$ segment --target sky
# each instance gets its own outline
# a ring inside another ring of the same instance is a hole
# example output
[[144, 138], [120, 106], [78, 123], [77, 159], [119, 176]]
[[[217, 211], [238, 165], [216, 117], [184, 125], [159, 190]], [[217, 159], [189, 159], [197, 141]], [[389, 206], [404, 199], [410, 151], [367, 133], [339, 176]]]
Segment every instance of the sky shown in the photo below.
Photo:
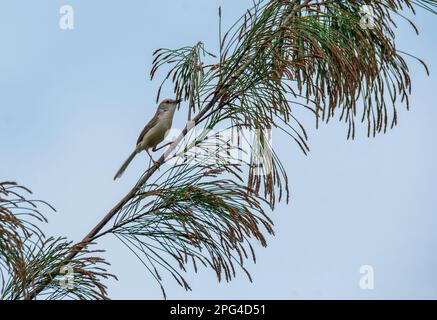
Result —
[[[225, 27], [252, 5], [250, 0], [107, 1], [99, 0], [42, 1], [6, 0], [0, 2], [0, 180], [15, 181], [32, 189], [35, 197], [50, 202], [59, 213], [49, 215], [50, 223], [44, 229], [52, 235], [63, 235], [78, 242], [130, 188], [143, 168], [146, 158], [137, 158], [120, 181], [112, 181], [115, 172], [134, 147], [138, 134], [155, 110], [155, 95], [160, 81], [149, 82], [152, 51], [162, 47], [177, 48], [203, 41], [207, 48], [217, 48], [217, 7], [222, 6]], [[428, 77], [417, 62], [408, 58], [413, 85], [410, 112], [400, 106], [398, 127], [384, 135], [368, 140], [363, 131], [354, 142], [346, 139], [346, 125], [334, 121], [316, 130], [309, 113], [304, 120], [309, 133], [310, 155], [305, 157], [296, 145], [283, 138], [273, 139], [273, 146], [277, 145], [290, 179], [292, 199], [289, 204], [281, 204], [271, 214], [277, 235], [268, 238], [269, 247], [257, 247], [257, 264], [247, 264], [253, 278], [251, 284], [242, 272], [232, 283], [218, 283], [212, 270], [186, 274], [193, 291], [187, 292], [168, 276], [165, 285], [169, 299], [437, 299], [437, 216], [436, 184], [437, 171], [435, 91], [437, 87], [437, 66], [435, 33], [437, 22], [432, 15], [419, 10], [415, 20], [421, 33], [418, 37], [403, 21], [397, 31], [398, 48], [414, 54], [426, 61], [432, 74]], [[112, 299], [162, 299], [160, 288], [133, 255], [116, 239], [109, 236], [98, 242], [99, 247], [107, 250], [105, 257], [111, 264], [110, 271], [118, 276], [119, 281], [107, 281]], [[64, 30], [59, 27], [60, 7], [67, 4], [74, 8], [74, 30]], [[373, 289], [364, 289], [360, 285], [362, 265], [373, 269]], [[182, 127], [183, 119], [176, 114], [174, 127]], [[171, 97], [171, 91], [162, 93]]]

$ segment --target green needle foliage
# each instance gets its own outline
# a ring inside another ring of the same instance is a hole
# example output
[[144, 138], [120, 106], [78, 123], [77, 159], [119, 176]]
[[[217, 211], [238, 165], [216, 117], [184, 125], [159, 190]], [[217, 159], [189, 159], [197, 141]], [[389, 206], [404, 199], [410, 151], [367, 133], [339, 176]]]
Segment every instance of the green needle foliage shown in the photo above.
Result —
[[[219, 13], [219, 46], [217, 52], [208, 51], [202, 42], [178, 49], [160, 49], [155, 52], [151, 74], [152, 79], [162, 74], [163, 78], [157, 96], [158, 102], [163, 86], [170, 85], [177, 97], [187, 101], [187, 126], [158, 161], [146, 170], [132, 189], [81, 242], [74, 246], [58, 244], [65, 240], [35, 241], [41, 253], [31, 260], [43, 266], [49, 262], [42, 275], [32, 277], [38, 284], [21, 289], [20, 284], [27, 283], [20, 277], [4, 297], [34, 299], [50, 289], [56, 299], [68, 295], [54, 284], [61, 266], [68, 263], [88, 271], [79, 289], [69, 293], [77, 298], [105, 298], [105, 292], [99, 279], [109, 275], [94, 265], [103, 260], [86, 258], [88, 245], [104, 235], [113, 234], [133, 252], [161, 287], [165, 296], [163, 272], [169, 274], [185, 289], [191, 289], [183, 275], [191, 265], [196, 272], [199, 266], [210, 267], [220, 280], [231, 281], [241, 269], [251, 278], [243, 263], [248, 259], [256, 260], [253, 244], [267, 245], [266, 234], [273, 234], [273, 224], [268, 215], [281, 200], [289, 201], [288, 176], [271, 140], [271, 130], [287, 135], [305, 154], [309, 151], [306, 131], [297, 116], [299, 109], [308, 110], [316, 125], [337, 119], [346, 124], [348, 138], [355, 138], [357, 122], [364, 122], [369, 138], [385, 132], [397, 124], [397, 108], [401, 105], [408, 109], [411, 83], [406, 59], [414, 56], [397, 50], [395, 39], [396, 20], [405, 19], [417, 31], [412, 21], [405, 18], [403, 13], [421, 8], [435, 14], [436, 0], [379, 0], [369, 1], [347, 0], [257, 0], [252, 7], [226, 31], [222, 32], [221, 9]], [[7, 257], [11, 241], [23, 241], [21, 237], [15, 238], [4, 231], [1, 257]], [[370, 26], [363, 9], [364, 5], [372, 9], [374, 16]], [[245, 152], [243, 145], [249, 145], [247, 160], [232, 156], [237, 152]], [[5, 219], [3, 230], [14, 230], [11, 218]], [[7, 259], [3, 258], [5, 270], [15, 274]], [[241, 133], [250, 128], [251, 138]], [[169, 168], [157, 171], [166, 162]], [[225, 136], [230, 130], [236, 137]]]
[[[179, 270], [185, 271], [187, 262], [192, 262], [196, 268], [196, 260], [212, 268], [220, 279], [230, 280], [235, 274], [235, 265], [245, 270], [243, 263], [248, 256], [243, 244], [251, 249], [250, 241], [254, 239], [266, 246], [262, 229], [273, 234], [272, 223], [266, 216], [266, 209], [274, 209], [276, 202], [289, 197], [287, 173], [269, 140], [269, 130], [276, 128], [288, 135], [305, 154], [309, 151], [305, 129], [294, 114], [297, 108], [309, 109], [317, 125], [336, 117], [347, 124], [349, 138], [354, 138], [357, 118], [366, 123], [369, 137], [384, 132], [397, 123], [396, 105], [403, 104], [409, 109], [410, 79], [404, 55], [396, 49], [393, 18], [406, 8], [414, 11], [414, 4], [432, 11], [436, 2], [424, 1], [259, 1], [220, 38], [219, 53], [210, 53], [200, 41], [195, 46], [178, 49], [160, 49], [155, 52], [151, 74], [152, 80], [163, 67], [167, 69], [157, 96], [159, 101], [162, 87], [169, 82], [177, 97], [188, 101], [188, 127], [164, 159], [186, 159], [175, 163], [153, 183], [148, 183], [150, 170], [145, 173], [147, 179], [140, 180], [140, 187], [119, 213], [111, 230], [139, 257], [162, 287], [162, 280], [158, 268], [169, 271], [184, 288], [190, 289]], [[250, 144], [250, 154], [269, 154], [270, 162], [262, 157], [251, 157], [249, 162], [231, 163], [223, 152], [235, 147], [220, 134], [225, 130], [239, 130], [251, 128], [256, 133]], [[375, 18], [371, 29], [362, 27], [362, 4], [374, 8]], [[187, 160], [187, 154], [194, 153], [209, 144], [209, 149], [205, 156]], [[191, 133], [190, 129], [203, 123], [205, 128], [199, 133]], [[177, 261], [175, 267], [167, 257], [172, 257]]]
[[[61, 299], [65, 298], [78, 299], [106, 299], [106, 286], [100, 281], [114, 276], [107, 273], [103, 267], [107, 264], [104, 260], [93, 255], [101, 252], [85, 250], [79, 254], [65, 266], [65, 270], [59, 269], [66, 257], [73, 249], [72, 243], [63, 238], [46, 237], [37, 224], [48, 221], [40, 211], [39, 206], [42, 205], [54, 210], [50, 205], [42, 201], [26, 200], [25, 195], [31, 192], [27, 189], [10, 182], [0, 182], [0, 298], [12, 300], [23, 299], [36, 288], [46, 281], [46, 276], [52, 274], [52, 280], [41, 292], [38, 298], [47, 299]], [[69, 280], [72, 285], [68, 287]]]
[[252, 237], [266, 247], [266, 243], [261, 227], [273, 234], [272, 222], [266, 215], [262, 206], [264, 200], [249, 190], [246, 185], [230, 179], [218, 178], [224, 173], [238, 168], [223, 167], [217, 168], [197, 162], [174, 165], [152, 184], [146, 184], [138, 194], [120, 213], [117, 217], [111, 231], [138, 256], [159, 283], [165, 295], [159, 268], [166, 270], [186, 289], [191, 289], [179, 270], [170, 263], [170, 258], [175, 259], [180, 270], [186, 271], [185, 264], [191, 261], [197, 273], [197, 263], [213, 268], [219, 281], [224, 277], [229, 282], [235, 275], [234, 264], [239, 266], [250, 276], [243, 265], [243, 261], [250, 256], [255, 260], [254, 251], [250, 243]]

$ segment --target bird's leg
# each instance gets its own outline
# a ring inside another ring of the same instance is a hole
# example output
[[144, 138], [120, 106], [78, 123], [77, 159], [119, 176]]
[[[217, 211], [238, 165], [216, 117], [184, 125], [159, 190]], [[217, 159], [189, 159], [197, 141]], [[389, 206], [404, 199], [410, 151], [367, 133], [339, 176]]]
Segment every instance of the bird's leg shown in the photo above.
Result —
[[155, 166], [159, 167], [159, 162], [154, 160], [152, 156], [149, 151], [149, 149], [146, 149], [146, 151], [150, 158], [154, 164]]
[[162, 146], [158, 148], [156, 147], [157, 146], [153, 147], [152, 151], [155, 152], [156, 152], [162, 149], [167, 146], [172, 144], [174, 141], [167, 143]]

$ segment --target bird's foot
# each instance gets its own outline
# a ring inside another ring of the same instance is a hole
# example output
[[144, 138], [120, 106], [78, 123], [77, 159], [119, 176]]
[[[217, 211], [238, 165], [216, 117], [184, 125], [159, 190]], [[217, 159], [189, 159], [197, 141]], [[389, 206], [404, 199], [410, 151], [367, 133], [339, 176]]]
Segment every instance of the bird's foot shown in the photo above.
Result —
[[152, 160], [155, 167], [156, 166], [158, 169], [159, 171], [160, 166], [160, 162], [158, 161]]

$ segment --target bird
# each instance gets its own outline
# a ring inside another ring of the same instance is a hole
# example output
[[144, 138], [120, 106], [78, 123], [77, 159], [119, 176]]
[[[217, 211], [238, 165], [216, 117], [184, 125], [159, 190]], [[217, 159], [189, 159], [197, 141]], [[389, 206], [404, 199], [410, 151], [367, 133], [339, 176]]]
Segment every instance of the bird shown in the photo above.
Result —
[[136, 148], [123, 164], [115, 176], [114, 180], [120, 178], [136, 155], [145, 150], [155, 165], [157, 165], [157, 163], [150, 154], [149, 149], [152, 149], [153, 152], [157, 151], [171, 143], [169, 143], [157, 149], [158, 144], [163, 141], [171, 128], [176, 108], [180, 104], [181, 100], [179, 99], [164, 99], [159, 105], [154, 116], [147, 124], [142, 131], [137, 141]]

